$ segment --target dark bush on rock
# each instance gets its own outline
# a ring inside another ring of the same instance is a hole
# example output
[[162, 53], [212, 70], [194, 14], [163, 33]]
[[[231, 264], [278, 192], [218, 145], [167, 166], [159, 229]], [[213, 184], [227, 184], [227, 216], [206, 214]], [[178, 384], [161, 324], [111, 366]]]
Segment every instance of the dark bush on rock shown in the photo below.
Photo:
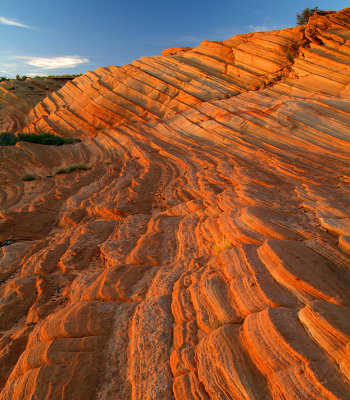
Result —
[[0, 135], [0, 146], [12, 146], [19, 142], [23, 141], [28, 142], [41, 144], [46, 145], [54, 145], [58, 146], [66, 144], [71, 144], [77, 141], [70, 138], [58, 136], [54, 134], [50, 133], [18, 133], [16, 134], [8, 132], [2, 132]]

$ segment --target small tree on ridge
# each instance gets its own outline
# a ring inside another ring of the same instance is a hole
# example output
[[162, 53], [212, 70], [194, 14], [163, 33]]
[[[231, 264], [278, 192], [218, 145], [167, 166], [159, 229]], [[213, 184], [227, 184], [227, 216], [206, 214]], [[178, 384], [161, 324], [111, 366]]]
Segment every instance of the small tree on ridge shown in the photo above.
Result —
[[314, 12], [319, 11], [318, 7], [316, 7], [311, 9], [309, 8], [305, 8], [300, 14], [298, 13], [296, 14], [297, 20], [297, 24], [298, 26], [307, 24], [308, 20], [309, 20], [310, 16], [314, 14]]

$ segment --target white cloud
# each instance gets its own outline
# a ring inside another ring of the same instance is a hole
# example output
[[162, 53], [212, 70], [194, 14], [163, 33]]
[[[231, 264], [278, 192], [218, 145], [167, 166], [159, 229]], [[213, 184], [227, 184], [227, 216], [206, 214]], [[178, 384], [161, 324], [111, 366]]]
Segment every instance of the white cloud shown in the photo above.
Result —
[[258, 26], [252, 25], [246, 25], [245, 28], [247, 28], [252, 32], [258, 32], [274, 30], [280, 30], [286, 28], [287, 28], [287, 26], [269, 25], [262, 25]]
[[73, 56], [67, 56], [47, 58], [41, 57], [28, 57], [25, 63], [32, 66], [38, 67], [44, 69], [68, 68], [73, 68], [81, 64], [89, 62], [89, 59], [80, 57], [80, 56], [75, 55]]
[[247, 25], [249, 26], [245, 26], [255, 32], [258, 32], [270, 30], [269, 29], [267, 26], [261, 26]]
[[32, 77], [39, 76], [45, 76], [45, 74], [33, 72], [29, 72], [31, 73], [26, 73], [26, 76]]
[[24, 28], [30, 29], [34, 29], [33, 28], [29, 26], [13, 20], [3, 17], [0, 16], [0, 24], [8, 25], [13, 26]]

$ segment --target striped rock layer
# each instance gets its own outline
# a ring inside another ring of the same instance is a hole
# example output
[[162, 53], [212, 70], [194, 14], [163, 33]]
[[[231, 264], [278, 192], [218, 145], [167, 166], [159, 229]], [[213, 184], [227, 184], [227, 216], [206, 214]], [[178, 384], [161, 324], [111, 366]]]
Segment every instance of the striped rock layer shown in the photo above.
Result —
[[10, 80], [0, 82], [0, 132], [13, 132], [21, 130], [25, 123], [25, 118], [35, 105], [50, 93], [59, 89], [66, 83], [67, 79], [54, 79], [44, 78], [40, 79], [34, 78], [28, 78], [24, 80]]
[[[26, 143], [0, 149], [0, 242], [13, 235], [15, 243], [0, 248], [1, 301], [0, 306], [0, 399], [95, 400], [181, 400], [350, 399], [350, 357], [350, 163], [350, 8], [339, 12], [315, 13], [306, 26], [276, 31], [239, 35], [222, 42], [203, 42], [197, 47], [168, 49], [159, 57], [142, 58], [126, 66], [101, 68], [70, 81], [38, 102], [23, 118], [24, 131], [49, 131], [83, 139], [81, 143], [57, 147]], [[59, 166], [85, 162], [91, 169], [56, 175]], [[36, 175], [36, 181], [22, 182], [20, 177], [26, 172]]]

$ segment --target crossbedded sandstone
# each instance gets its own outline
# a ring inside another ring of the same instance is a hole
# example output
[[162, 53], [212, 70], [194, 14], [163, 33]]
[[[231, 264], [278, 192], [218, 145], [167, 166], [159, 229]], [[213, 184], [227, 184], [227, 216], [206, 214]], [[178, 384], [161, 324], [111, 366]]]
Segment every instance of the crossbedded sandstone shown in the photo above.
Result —
[[[48, 131], [84, 139], [81, 143], [56, 147], [22, 143], [0, 150], [1, 241], [12, 235], [16, 242], [0, 248], [1, 298], [1, 399], [163, 399], [190, 400], [221, 399], [346, 399], [350, 397], [350, 290], [349, 158], [350, 94], [350, 8], [342, 11], [314, 15], [305, 27], [236, 36], [222, 42], [204, 42], [196, 48], [172, 48], [158, 57], [143, 58], [125, 66], [101, 68], [77, 78], [45, 97], [25, 117], [25, 131]], [[84, 162], [92, 168], [55, 176], [58, 166]], [[19, 180], [23, 172], [33, 173], [37, 179], [31, 183]]]
[[26, 116], [36, 104], [51, 92], [59, 89], [66, 83], [67, 79], [53, 79], [45, 78], [41, 79], [33, 78], [28, 78], [23, 81], [12, 80], [0, 82], [0, 132], [9, 131], [17, 131], [21, 130], [25, 123]]

